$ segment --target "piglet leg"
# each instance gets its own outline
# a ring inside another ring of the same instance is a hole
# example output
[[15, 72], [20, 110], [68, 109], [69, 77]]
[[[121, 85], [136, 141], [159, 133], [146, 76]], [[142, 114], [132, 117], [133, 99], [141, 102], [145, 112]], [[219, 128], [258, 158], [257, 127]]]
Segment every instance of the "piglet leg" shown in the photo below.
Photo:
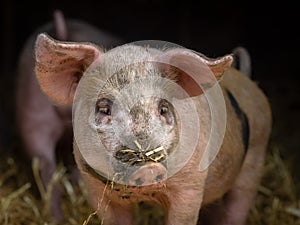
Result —
[[200, 218], [202, 222], [197, 224], [214, 225], [242, 225], [246, 224], [246, 220], [250, 209], [253, 204], [257, 191], [257, 188], [260, 182], [263, 173], [265, 145], [261, 146], [256, 146], [249, 149], [240, 173], [234, 185], [230, 191], [225, 195], [222, 201], [214, 203], [206, 208], [203, 209], [204, 219]]
[[[40, 175], [43, 183], [46, 190], [48, 188], [54, 173], [56, 169], [56, 165], [55, 154], [49, 154], [45, 155], [39, 156], [40, 164]], [[62, 222], [63, 218], [63, 216], [61, 206], [61, 187], [59, 187], [56, 183], [52, 190], [51, 194], [50, 203], [50, 212], [51, 214], [57, 222]], [[48, 150], [50, 153], [54, 153], [53, 149], [48, 149], [44, 148], [44, 150]]]
[[[37, 157], [39, 160], [39, 166], [40, 174], [45, 190], [51, 180], [56, 168], [56, 158], [55, 153], [56, 145], [62, 134], [64, 129], [60, 119], [57, 114], [52, 105], [48, 104], [46, 97], [33, 90], [38, 86], [32, 86], [30, 94], [35, 95], [35, 98], [28, 98], [31, 99], [35, 99], [35, 101], [29, 99], [19, 111], [22, 112], [21, 116], [24, 117], [20, 122], [20, 131], [23, 135], [22, 136], [23, 141], [26, 152], [30, 158]], [[57, 221], [62, 221], [62, 214], [60, 206], [60, 191], [58, 187], [53, 188], [50, 208], [52, 214]]]
[[225, 225], [244, 225], [246, 221], [247, 216], [255, 198], [260, 181], [263, 174], [264, 162], [265, 156], [264, 158], [265, 150], [265, 144], [253, 147], [248, 150], [248, 154], [245, 159], [241, 172], [238, 177], [232, 189], [228, 194], [225, 199], [225, 213], [223, 221], [218, 224]]
[[201, 206], [202, 198], [202, 192], [198, 189], [194, 190], [185, 190], [174, 192], [172, 192], [172, 197], [170, 197], [169, 202], [170, 200], [170, 205], [168, 209], [167, 217], [167, 221], [166, 224], [169, 225], [195, 225], [197, 222], [199, 211]]

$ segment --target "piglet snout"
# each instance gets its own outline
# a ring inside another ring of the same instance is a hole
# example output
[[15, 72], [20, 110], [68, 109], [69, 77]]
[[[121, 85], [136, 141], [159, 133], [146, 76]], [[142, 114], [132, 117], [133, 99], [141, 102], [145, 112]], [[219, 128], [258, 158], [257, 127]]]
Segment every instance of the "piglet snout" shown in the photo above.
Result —
[[143, 186], [156, 184], [163, 181], [167, 179], [167, 169], [160, 163], [147, 163], [134, 172], [129, 179], [128, 185], [133, 186]]

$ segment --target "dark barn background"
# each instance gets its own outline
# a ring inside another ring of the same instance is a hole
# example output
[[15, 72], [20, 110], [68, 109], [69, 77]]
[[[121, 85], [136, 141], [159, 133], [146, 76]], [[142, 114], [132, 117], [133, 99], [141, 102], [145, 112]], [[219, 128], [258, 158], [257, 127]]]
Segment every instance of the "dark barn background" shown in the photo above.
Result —
[[272, 135], [271, 144], [278, 148], [282, 157], [290, 162], [290, 166], [295, 180], [299, 180], [300, 138], [299, 117], [300, 113], [299, 52], [299, 6], [296, 7], [296, 1], [250, 1], [169, 1], [149, 0], [72, 1], [68, 0], [62, 1], [31, 1], [1, 0], [1, 4], [0, 67], [0, 140], [5, 149], [9, 149], [15, 145], [14, 114], [13, 104], [14, 92], [15, 72], [18, 55], [26, 39], [37, 28], [52, 19], [54, 9], [61, 9], [66, 17], [85, 20], [99, 28], [112, 33], [122, 38], [127, 42], [142, 40], [163, 40], [176, 43], [203, 53], [210, 57], [216, 57], [229, 53], [235, 47], [241, 45], [248, 49], [252, 58], [252, 64], [253, 78], [262, 88], [270, 100], [273, 112], [274, 129]]

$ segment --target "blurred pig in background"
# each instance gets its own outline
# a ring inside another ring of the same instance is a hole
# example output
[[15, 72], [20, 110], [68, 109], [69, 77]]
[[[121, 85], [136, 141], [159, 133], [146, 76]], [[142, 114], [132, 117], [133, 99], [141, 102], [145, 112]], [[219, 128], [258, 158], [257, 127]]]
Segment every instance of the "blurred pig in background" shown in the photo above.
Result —
[[[57, 165], [57, 149], [58, 143], [62, 143], [62, 149], [59, 149], [59, 154], [66, 155], [71, 155], [72, 139], [72, 108], [53, 104], [41, 91], [36, 79], [34, 68], [35, 64], [34, 55], [34, 43], [38, 33], [44, 32], [59, 40], [64, 41], [91, 42], [97, 44], [103, 49], [112, 47], [123, 42], [109, 33], [102, 32], [95, 27], [82, 21], [71, 19], [65, 19], [61, 11], [55, 11], [53, 21], [39, 28], [26, 42], [19, 57], [17, 72], [16, 95], [16, 116], [17, 130], [20, 136], [24, 151], [30, 160], [37, 156], [39, 160], [40, 175], [45, 189], [50, 182]], [[52, 195], [50, 209], [52, 215], [58, 222], [63, 220], [62, 212], [60, 206], [61, 192], [58, 185], [52, 190]]]

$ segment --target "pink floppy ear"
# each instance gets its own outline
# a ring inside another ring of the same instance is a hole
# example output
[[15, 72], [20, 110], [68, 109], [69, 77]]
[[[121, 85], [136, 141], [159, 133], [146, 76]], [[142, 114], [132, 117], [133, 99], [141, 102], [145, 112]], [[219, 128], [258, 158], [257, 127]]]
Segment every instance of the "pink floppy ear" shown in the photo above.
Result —
[[74, 95], [79, 81], [87, 68], [103, 53], [94, 45], [90, 43], [82, 43], [62, 42], [52, 39], [45, 34], [40, 34], [37, 38], [35, 46], [35, 58], [36, 62], [35, 69], [38, 81], [43, 92], [51, 99], [55, 102], [61, 104], [72, 104]]
[[159, 57], [160, 67], [165, 75], [167, 77], [176, 81], [191, 97], [201, 95], [203, 92], [203, 88], [205, 88], [213, 85], [220, 80], [224, 73], [231, 65], [233, 58], [230, 54], [223, 57], [216, 59], [210, 59], [204, 56], [197, 54], [192, 51], [185, 49], [173, 49], [165, 52], [163, 55]]

